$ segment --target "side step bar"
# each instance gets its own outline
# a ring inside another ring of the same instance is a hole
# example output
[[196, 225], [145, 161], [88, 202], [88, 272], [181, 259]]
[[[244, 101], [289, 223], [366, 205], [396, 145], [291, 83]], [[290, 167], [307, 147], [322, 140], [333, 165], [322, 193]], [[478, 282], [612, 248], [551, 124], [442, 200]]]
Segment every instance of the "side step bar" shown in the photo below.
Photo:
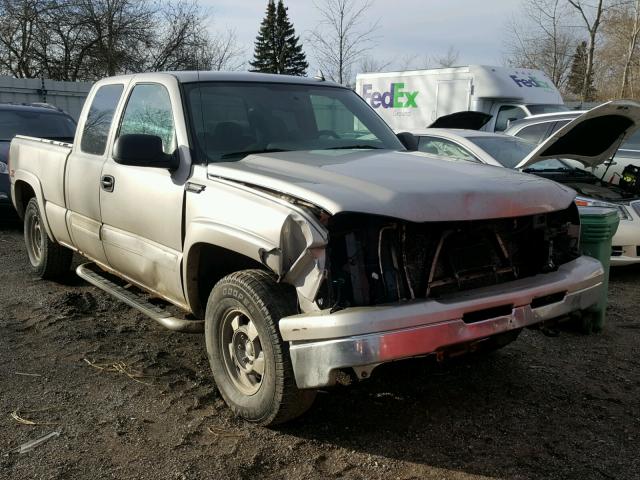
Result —
[[76, 271], [77, 275], [89, 283], [103, 290], [119, 300], [136, 309], [156, 321], [169, 330], [188, 333], [199, 333], [204, 331], [204, 321], [180, 319], [173, 316], [167, 311], [151, 303], [102, 276], [102, 275], [91, 268], [94, 263], [86, 263], [77, 267]]

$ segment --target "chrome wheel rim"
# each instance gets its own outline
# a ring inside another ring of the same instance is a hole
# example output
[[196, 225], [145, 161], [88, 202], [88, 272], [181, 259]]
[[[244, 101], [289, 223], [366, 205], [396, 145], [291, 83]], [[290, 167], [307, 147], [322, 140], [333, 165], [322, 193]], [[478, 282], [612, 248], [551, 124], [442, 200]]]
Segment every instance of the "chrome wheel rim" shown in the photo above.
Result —
[[254, 395], [260, 389], [264, 375], [265, 365], [264, 354], [258, 332], [253, 321], [243, 312], [239, 310], [232, 309], [225, 313], [221, 323], [220, 341], [224, 359], [224, 364], [228, 375], [238, 390], [246, 395]]
[[25, 230], [27, 237], [27, 249], [29, 258], [32, 265], [37, 266], [41, 263], [44, 238], [40, 220], [38, 215], [32, 213], [32, 214], [28, 216]]

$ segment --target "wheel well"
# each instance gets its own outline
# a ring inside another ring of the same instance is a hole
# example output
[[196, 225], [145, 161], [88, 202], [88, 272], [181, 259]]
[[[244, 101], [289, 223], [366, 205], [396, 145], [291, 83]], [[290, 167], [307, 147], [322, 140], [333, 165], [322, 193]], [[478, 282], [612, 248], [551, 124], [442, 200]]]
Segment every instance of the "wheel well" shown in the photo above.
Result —
[[225, 276], [236, 271], [251, 269], [259, 269], [268, 270], [266, 266], [259, 262], [246, 256], [219, 246], [203, 243], [199, 243], [192, 246], [188, 256], [186, 286], [187, 299], [195, 316], [199, 318], [203, 318], [209, 294], [217, 282]]
[[24, 213], [27, 205], [30, 199], [36, 196], [35, 192], [31, 186], [27, 183], [23, 181], [17, 181], [14, 188], [14, 192], [16, 207], [17, 212], [21, 219], [24, 217]]

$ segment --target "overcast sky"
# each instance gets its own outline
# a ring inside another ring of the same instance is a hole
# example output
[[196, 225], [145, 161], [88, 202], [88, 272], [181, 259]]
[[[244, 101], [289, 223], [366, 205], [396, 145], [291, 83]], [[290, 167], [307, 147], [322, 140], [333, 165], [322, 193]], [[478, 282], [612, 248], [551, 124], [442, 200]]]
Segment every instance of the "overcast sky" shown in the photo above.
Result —
[[[517, 8], [518, 2], [514, 0], [376, 0], [367, 19], [370, 23], [380, 19], [379, 42], [372, 55], [384, 60], [400, 59], [414, 56], [418, 57], [444, 55], [452, 44], [460, 53], [459, 64], [501, 64], [503, 55], [503, 34], [505, 23]], [[253, 43], [265, 12], [267, 0], [201, 0], [201, 4], [211, 9], [214, 29], [233, 28], [245, 48], [247, 59], [253, 55]], [[307, 32], [314, 28], [319, 18], [311, 0], [284, 0], [296, 31], [301, 36], [307, 56], [312, 57], [312, 49], [304, 40]]]

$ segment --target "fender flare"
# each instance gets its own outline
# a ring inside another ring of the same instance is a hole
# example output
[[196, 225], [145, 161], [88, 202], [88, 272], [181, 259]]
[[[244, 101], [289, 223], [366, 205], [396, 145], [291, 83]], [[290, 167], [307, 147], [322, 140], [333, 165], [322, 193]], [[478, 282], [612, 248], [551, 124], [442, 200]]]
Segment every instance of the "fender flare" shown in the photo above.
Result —
[[14, 172], [11, 188], [14, 198], [14, 207], [17, 202], [15, 199], [15, 187], [18, 182], [23, 182], [31, 187], [35, 194], [38, 205], [45, 229], [46, 232], [50, 240], [54, 242], [56, 241], [49, 224], [45, 208], [45, 201], [44, 194], [41, 183], [35, 174], [22, 170], [18, 170]]

